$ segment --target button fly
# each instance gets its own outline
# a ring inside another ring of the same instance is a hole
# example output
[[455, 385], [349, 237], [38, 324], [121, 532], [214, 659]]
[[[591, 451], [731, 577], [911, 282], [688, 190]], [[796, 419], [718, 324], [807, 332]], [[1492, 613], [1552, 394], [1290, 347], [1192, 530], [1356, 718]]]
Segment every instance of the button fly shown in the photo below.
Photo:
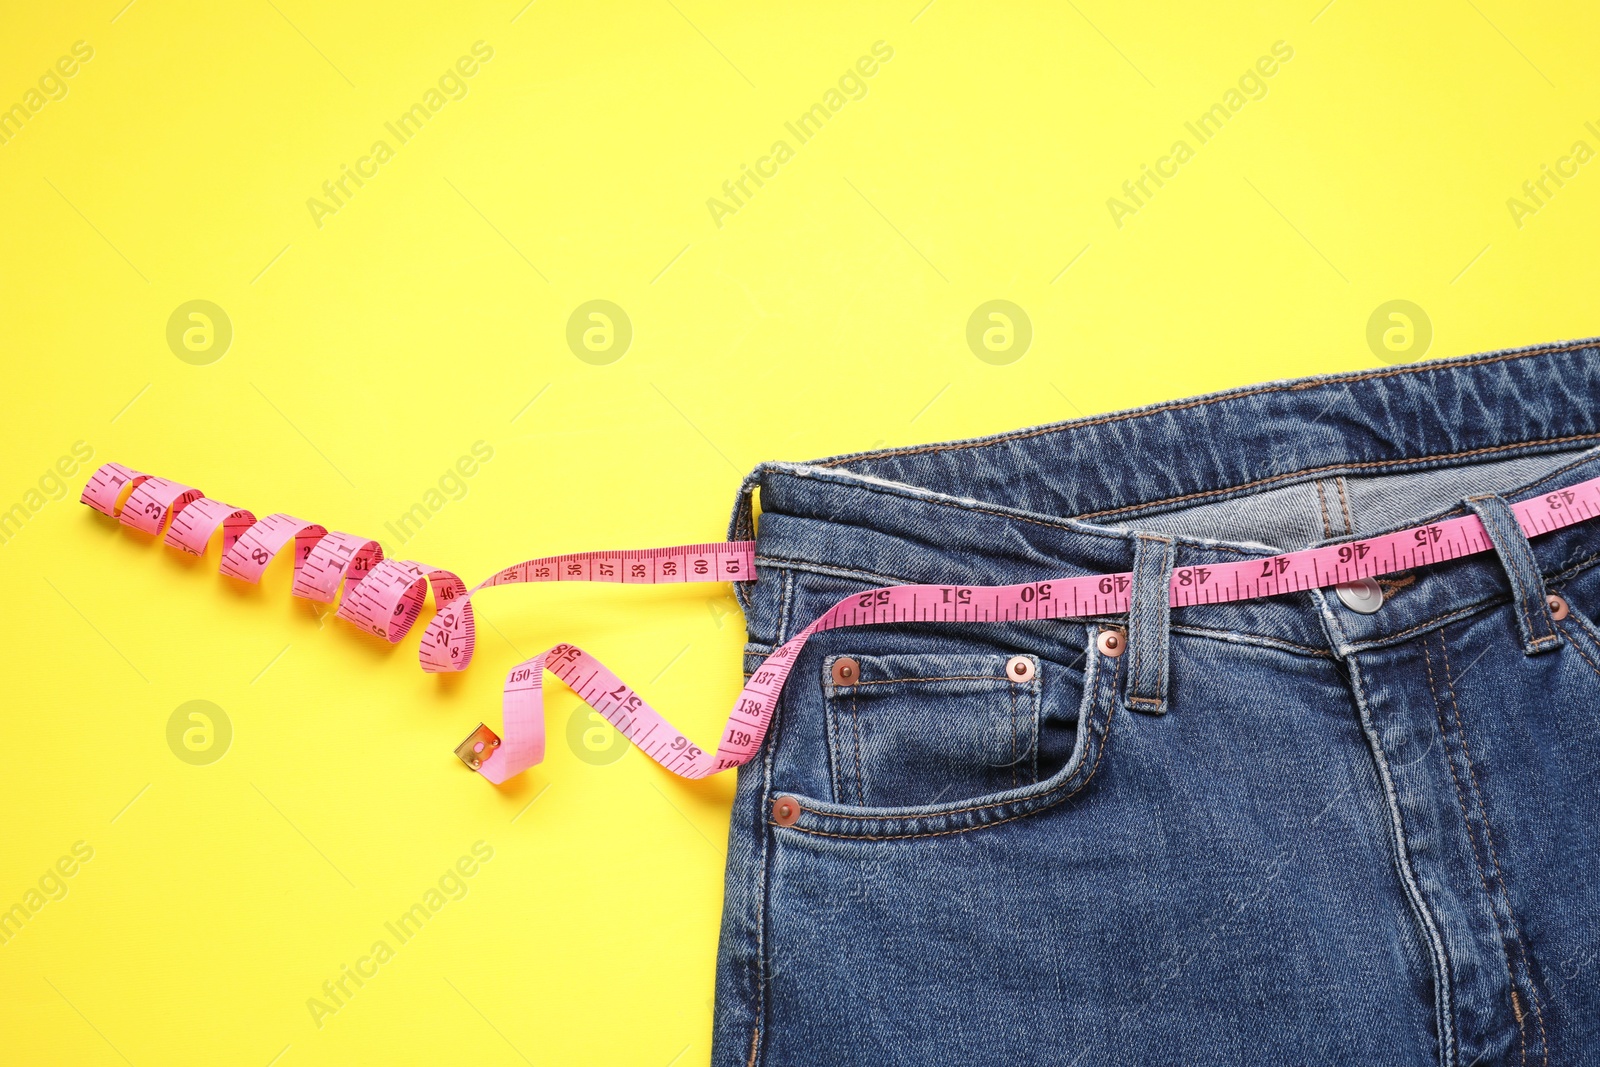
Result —
[[1008, 662], [1006, 672], [1008, 677], [1015, 682], [1023, 683], [1031, 681], [1035, 675], [1034, 663], [1031, 657], [1023, 655], [1012, 656]]
[[1384, 594], [1378, 582], [1372, 578], [1365, 578], [1357, 581], [1339, 584], [1334, 588], [1339, 599], [1348, 609], [1360, 614], [1369, 615], [1379, 612], [1384, 602]]

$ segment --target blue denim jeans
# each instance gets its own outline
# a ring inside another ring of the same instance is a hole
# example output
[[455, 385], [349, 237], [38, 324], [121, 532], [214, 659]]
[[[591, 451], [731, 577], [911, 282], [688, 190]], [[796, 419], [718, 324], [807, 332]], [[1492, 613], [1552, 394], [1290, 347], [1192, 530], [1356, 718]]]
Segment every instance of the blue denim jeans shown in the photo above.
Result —
[[[845, 594], [893, 583], [999, 584], [1132, 570], [1132, 609], [1122, 617], [987, 625], [896, 625], [829, 631], [809, 642], [793, 671], [762, 753], [741, 769], [730, 832], [714, 1031], [715, 1067], [1220, 1064], [1569, 1065], [1600, 1061], [1600, 523], [1528, 540], [1506, 516], [1506, 502], [1600, 475], [1600, 342], [1587, 341], [1268, 385], [979, 439], [758, 467], [741, 495], [732, 535], [757, 535], [759, 579], [740, 588], [750, 636], [746, 669]], [[1238, 560], [1396, 530], [1470, 510], [1483, 516], [1497, 551], [1381, 579], [1381, 595], [1350, 607], [1331, 589], [1232, 604], [1166, 608], [1171, 568]], [[773, 818], [780, 798], [800, 807], [792, 826]], [[1097, 637], [1109, 627], [1127, 632], [1112, 656]]]

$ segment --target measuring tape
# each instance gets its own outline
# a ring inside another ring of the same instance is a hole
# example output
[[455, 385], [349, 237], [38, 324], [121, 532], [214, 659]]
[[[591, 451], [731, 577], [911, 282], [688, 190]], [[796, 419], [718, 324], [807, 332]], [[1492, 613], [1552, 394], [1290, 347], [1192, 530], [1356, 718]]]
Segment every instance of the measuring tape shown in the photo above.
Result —
[[[109, 462], [93, 473], [80, 502], [152, 536], [193, 555], [202, 555], [219, 526], [222, 531], [222, 573], [253, 584], [282, 549], [293, 542], [293, 596], [331, 604], [344, 584], [337, 615], [395, 644], [410, 632], [432, 588], [436, 611], [422, 635], [418, 658], [425, 672], [462, 671], [472, 660], [476, 635], [471, 596], [487, 587], [556, 581], [648, 584], [755, 580], [755, 542], [724, 542], [640, 550], [570, 554], [524, 561], [469, 588], [453, 573], [411, 561], [386, 560], [378, 542], [279, 513], [257, 520], [252, 512], [205, 497], [198, 489]], [[572, 644], [559, 644], [514, 666], [505, 678], [502, 735], [481, 723], [455, 751], [467, 766], [499, 784], [542, 760], [544, 748], [542, 685], [545, 670], [555, 675], [652, 759], [684, 778], [701, 778], [747, 762], [758, 751], [797, 655], [812, 636], [835, 628], [906, 622], [961, 623], [1097, 617], [1127, 612], [1133, 575], [1125, 572], [994, 586], [897, 584], [846, 596], [767, 657], [742, 689], [714, 752], [696, 746], [591, 654]], [[1353, 582], [1488, 551], [1493, 547], [1478, 516], [1468, 515], [1372, 538], [1238, 562], [1178, 568], [1171, 578], [1170, 603], [1175, 608], [1260, 598]], [[1600, 478], [1511, 505], [1524, 533], [1533, 537], [1600, 516]]]

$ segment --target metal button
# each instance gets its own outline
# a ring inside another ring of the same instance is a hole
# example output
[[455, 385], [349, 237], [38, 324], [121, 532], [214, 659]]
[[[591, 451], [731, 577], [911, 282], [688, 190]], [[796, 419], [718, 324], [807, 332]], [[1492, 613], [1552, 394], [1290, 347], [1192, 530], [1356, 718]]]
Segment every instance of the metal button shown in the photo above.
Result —
[[832, 683], [836, 686], [848, 686], [856, 684], [860, 679], [860, 670], [858, 661], [850, 657], [839, 657], [833, 661], [831, 672]]
[[772, 810], [773, 822], [782, 827], [793, 826], [799, 819], [802, 812], [801, 806], [795, 798], [788, 796], [779, 796], [774, 802]]
[[1570, 612], [1569, 606], [1566, 600], [1559, 595], [1551, 594], [1547, 598], [1552, 618], [1557, 622], [1567, 618]]
[[1100, 632], [1097, 638], [1097, 647], [1100, 654], [1109, 658], [1118, 658], [1126, 651], [1127, 641], [1125, 633], [1119, 629], [1105, 629]]
[[1347, 608], [1359, 614], [1370, 615], [1380, 610], [1384, 602], [1383, 590], [1374, 578], [1365, 578], [1356, 581], [1340, 584], [1334, 587], [1338, 598]]
[[1032, 658], [1024, 655], [1018, 655], [1010, 658], [1007, 664], [1006, 671], [1007, 677], [1016, 682], [1023, 683], [1030, 681], [1035, 677], [1035, 666]]

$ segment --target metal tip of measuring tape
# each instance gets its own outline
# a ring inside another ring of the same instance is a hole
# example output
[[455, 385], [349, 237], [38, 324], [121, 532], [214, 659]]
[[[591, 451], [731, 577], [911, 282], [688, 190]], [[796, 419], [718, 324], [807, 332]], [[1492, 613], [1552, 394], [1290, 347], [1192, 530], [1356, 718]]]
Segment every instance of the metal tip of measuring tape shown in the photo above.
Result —
[[464, 741], [455, 748], [455, 753], [467, 767], [474, 771], [479, 770], [483, 763], [501, 744], [501, 738], [481, 722]]

